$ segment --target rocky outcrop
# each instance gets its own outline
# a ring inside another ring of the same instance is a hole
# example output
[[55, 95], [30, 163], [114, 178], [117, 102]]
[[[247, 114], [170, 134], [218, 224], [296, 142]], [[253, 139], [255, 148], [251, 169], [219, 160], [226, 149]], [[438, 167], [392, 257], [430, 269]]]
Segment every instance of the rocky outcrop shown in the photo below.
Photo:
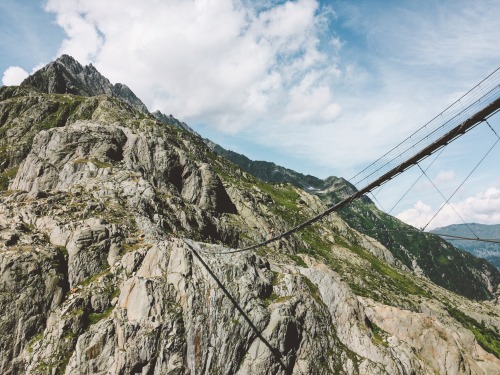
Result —
[[498, 371], [499, 360], [483, 349], [477, 342], [471, 332], [458, 325], [447, 317], [438, 317], [423, 313], [396, 310], [392, 307], [381, 305], [367, 299], [364, 303], [367, 316], [387, 334], [386, 338], [389, 348], [397, 348], [401, 351], [422, 358], [421, 364], [431, 373], [454, 374], [465, 373], [492, 374]]
[[[230, 249], [174, 238], [166, 239], [145, 237], [135, 249], [125, 252], [121, 249], [111, 266], [57, 293], [53, 289], [50, 309], [45, 310], [37, 320], [46, 323], [33, 329], [19, 344], [13, 361], [4, 361], [3, 373], [41, 374], [57, 370], [66, 374], [174, 373], [181, 374], [213, 372], [223, 374], [316, 374], [325, 373], [368, 374], [405, 373], [432, 374], [436, 372], [464, 374], [487, 374], [499, 368], [500, 361], [480, 348], [470, 333], [448, 318], [403, 310], [357, 297], [339, 275], [312, 258], [304, 257], [305, 267], [277, 264], [254, 254], [216, 255]], [[62, 226], [40, 218], [31, 232], [48, 231], [51, 242], [60, 243], [66, 238], [81, 238], [79, 226]], [[35, 273], [53, 260], [46, 254], [36, 263], [30, 263]], [[86, 222], [95, 227], [94, 233], [104, 233], [111, 228], [110, 223]], [[68, 247], [67, 264], [69, 275], [83, 266], [71, 261], [71, 253]], [[103, 241], [97, 236], [87, 236], [89, 248]], [[35, 220], [26, 209], [22, 220]], [[45, 282], [51, 278], [50, 273], [40, 273]], [[21, 320], [18, 324], [26, 329], [30, 326]], [[61, 245], [46, 243], [46, 247]]]
[[198, 135], [195, 131], [184, 122], [182, 122], [177, 119], [171, 115], [166, 115], [161, 112], [161, 111], [158, 110], [151, 113], [155, 118], [164, 123], [170, 125], [175, 126], [186, 131], [190, 132], [190, 133]]
[[[220, 183], [203, 184], [203, 173], [210, 174], [204, 180], [211, 181], [213, 173], [205, 163], [187, 175], [199, 175], [198, 183], [168, 184], [145, 180], [150, 175], [165, 175], [172, 157], [161, 156], [160, 147], [154, 147], [159, 160], [155, 163], [140, 151], [149, 138], [120, 125], [105, 126], [88, 122], [77, 123], [43, 132], [36, 138], [31, 152], [20, 167], [10, 189], [27, 191], [5, 195], [1, 209], [4, 263], [33, 270], [16, 280], [4, 278], [13, 272], [3, 268], [4, 290], [15, 290], [18, 280], [27, 280], [24, 293], [40, 312], [37, 316], [21, 302], [18, 306], [27, 316], [14, 324], [11, 319], [3, 326], [4, 332], [22, 332], [17, 335], [4, 335], [4, 352], [1, 372], [37, 374], [58, 371], [62, 373], [139, 373], [304, 374], [336, 373], [359, 374], [454, 372], [451, 357], [435, 356], [436, 351], [451, 353], [462, 362], [456, 373], [484, 374], [500, 365], [498, 359], [482, 350], [465, 328], [439, 348], [425, 348], [426, 337], [438, 337], [442, 328], [422, 326], [399, 332], [394, 325], [413, 327], [412, 316], [433, 319], [428, 313], [409, 312], [356, 296], [351, 289], [347, 275], [342, 276], [311, 256], [301, 256], [302, 267], [272, 252], [264, 257], [249, 253], [218, 255], [231, 249], [165, 236], [155, 206], [155, 189], [169, 189], [187, 204], [213, 206], [215, 201], [205, 197], [217, 197], [212, 191]], [[274, 200], [259, 188], [249, 195], [232, 185], [226, 193], [247, 222], [265, 228], [273, 211], [264, 208]], [[373, 242], [354, 233], [337, 217], [329, 222], [348, 239], [361, 243], [369, 249]], [[337, 245], [333, 254], [352, 266], [364, 263], [348, 250]], [[321, 210], [321, 201], [301, 191], [297, 199], [312, 210]], [[4, 294], [4, 305], [9, 312], [17, 294]], [[24, 263], [18, 259], [22, 245], [29, 256]], [[33, 249], [35, 238], [46, 251], [38, 253]], [[461, 326], [449, 318], [444, 323], [455, 329]], [[43, 284], [49, 287], [43, 295], [37, 293]], [[391, 254], [378, 244], [380, 254]], [[17, 225], [6, 226], [16, 218]], [[185, 158], [184, 169], [191, 164]]]
[[31, 86], [45, 93], [67, 94], [71, 94], [89, 97], [93, 96], [104, 95], [115, 97], [127, 103], [137, 110], [148, 114], [147, 108], [142, 102], [126, 85], [119, 83], [112, 85], [108, 79], [101, 75], [92, 64], [84, 66], [70, 56], [63, 55], [31, 75], [22, 82], [20, 86]]
[[[219, 178], [206, 163], [197, 164], [191, 161], [183, 150], [168, 144], [161, 138], [156, 138], [151, 134], [140, 134], [126, 127], [114, 125], [103, 125], [87, 122], [77, 122], [64, 128], [58, 128], [40, 132], [33, 142], [32, 150], [20, 167], [16, 177], [12, 182], [10, 189], [27, 191], [34, 196], [40, 191], [57, 190], [68, 190], [72, 185], [87, 184], [89, 179], [98, 178], [102, 180], [109, 179], [116, 182], [115, 176], [124, 170], [142, 177], [142, 182], [150, 193], [149, 201], [144, 198], [148, 196], [143, 191], [140, 203], [150, 215], [155, 216], [156, 191], [164, 191], [172, 195], [172, 204], [166, 206], [177, 219], [173, 222], [163, 221], [162, 225], [170, 228], [178, 226], [177, 221], [185, 222], [185, 227], [192, 227], [205, 238], [224, 239], [232, 243], [234, 234], [218, 225], [217, 218], [222, 214], [235, 214], [236, 209]], [[177, 208], [177, 203], [191, 206], [193, 211], [187, 214]], [[127, 186], [122, 185], [120, 189], [127, 190]]]

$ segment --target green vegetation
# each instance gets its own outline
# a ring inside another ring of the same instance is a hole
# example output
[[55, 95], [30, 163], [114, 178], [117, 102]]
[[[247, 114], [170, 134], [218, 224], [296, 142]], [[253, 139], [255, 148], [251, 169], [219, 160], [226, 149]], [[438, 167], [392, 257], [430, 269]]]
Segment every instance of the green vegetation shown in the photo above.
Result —
[[338, 213], [352, 227], [376, 239], [390, 250], [398, 260], [411, 269], [413, 258], [417, 261], [420, 268], [424, 270], [426, 276], [436, 284], [454, 292], [473, 299], [485, 300], [493, 297], [480, 275], [485, 269], [491, 276], [491, 283], [496, 284], [500, 283], [500, 274], [497, 270], [482, 259], [478, 259], [465, 252], [458, 250], [451, 245], [435, 235], [420, 231], [377, 209], [375, 205], [358, 200]]
[[[351, 245], [343, 244], [352, 251], [370, 263], [373, 270], [383, 277], [386, 282], [391, 283], [394, 288], [403, 293], [412, 295], [429, 296], [425, 290], [415, 284], [410, 278], [405, 276], [394, 268], [388, 265], [362, 248], [356, 245]], [[337, 238], [337, 241], [340, 242], [341, 238]]]
[[76, 111], [85, 98], [78, 96], [72, 96], [56, 94], [51, 94], [50, 96], [51, 100], [46, 103], [46, 107], [45, 114], [48, 114], [42, 121], [40, 125], [42, 129], [47, 130], [56, 127], [60, 127], [64, 126], [69, 118], [74, 115]]
[[363, 265], [358, 265], [352, 264], [347, 268], [335, 257], [333, 244], [324, 239], [313, 226], [306, 229], [302, 232], [301, 237], [309, 246], [307, 249], [301, 249], [300, 252], [304, 252], [324, 262], [328, 265], [335, 271], [346, 277], [346, 281], [354, 292], [358, 295], [370, 298], [385, 304], [394, 305], [396, 300], [405, 301], [411, 305], [413, 304], [411, 296], [430, 297], [429, 293], [414, 282], [411, 277], [407, 276], [400, 271], [390, 266], [358, 245], [347, 242], [344, 238], [338, 235], [334, 236], [335, 244], [349, 250], [367, 262]]
[[449, 264], [450, 262], [450, 261], [447, 256], [443, 255], [439, 255], [437, 259], [437, 261], [439, 264], [444, 266]]
[[27, 351], [31, 353], [33, 351], [33, 347], [36, 343], [36, 342], [40, 341], [43, 337], [44, 336], [44, 332], [43, 331], [41, 332], [32, 338], [29, 342], [27, 346]]
[[68, 255], [68, 252], [66, 247], [64, 246], [56, 246], [55, 248], [59, 253], [63, 255], [63, 257], [67, 259]]
[[290, 296], [280, 296], [274, 292], [272, 292], [270, 296], [265, 299], [264, 298], [264, 303], [265, 307], [268, 307], [269, 306], [273, 303], [284, 303], [292, 299], [294, 297]]
[[95, 274], [80, 282], [78, 285], [83, 287], [86, 286], [87, 286], [96, 281], [102, 277], [108, 274], [109, 274], [109, 268], [108, 268], [103, 271], [97, 274]]
[[267, 307], [277, 300], [279, 298], [279, 294], [278, 296], [274, 291], [268, 296], [270, 297], [265, 298], [263, 302], [265, 303], [263, 304]]
[[103, 169], [112, 167], [112, 164], [98, 160], [99, 159], [93, 158], [89, 159], [85, 158], [79, 158], [73, 161], [74, 164], [85, 164], [89, 162], [93, 163], [96, 167]]
[[8, 188], [11, 179], [12, 179], [16, 176], [18, 169], [17, 165], [16, 167], [11, 168], [6, 170], [1, 173], [0, 174], [0, 191], [6, 191]]
[[1, 145], [0, 143], [0, 164], [2, 164], [7, 161], [8, 161], [9, 157], [8, 148], [6, 144]]
[[270, 205], [269, 207], [274, 214], [284, 220], [289, 226], [293, 226], [305, 221], [308, 217], [305, 215], [303, 207], [301, 207], [296, 203], [300, 200], [300, 196], [297, 191], [296, 188], [288, 184], [282, 184], [274, 185], [260, 182], [259, 180], [255, 180], [254, 183], [260, 190], [269, 196], [274, 204]]
[[483, 322], [478, 322], [474, 319], [468, 316], [459, 310], [448, 305], [447, 304], [446, 308], [449, 314], [466, 328], [472, 331], [481, 347], [498, 358], [500, 359], [500, 334], [485, 326]]
[[319, 235], [314, 225], [304, 229], [299, 235], [302, 240], [308, 245], [308, 249], [303, 250], [298, 252], [304, 252], [311, 255], [321, 255], [323, 258], [328, 259], [332, 258], [331, 255], [332, 243], [331, 243], [324, 239], [324, 237]]
[[307, 265], [300, 256], [293, 254], [286, 253], [286, 256], [294, 261], [298, 266], [306, 268], [308, 267]]
[[67, 340], [71, 340], [77, 337], [77, 336], [71, 329], [69, 330], [64, 334], [63, 339]]
[[40, 362], [40, 363], [35, 369], [35, 373], [42, 374], [61, 375], [65, 373], [66, 368], [73, 353], [71, 350], [67, 352], [59, 355], [54, 358], [51, 358], [51, 361], [44, 362]]
[[387, 333], [372, 321], [367, 321], [369, 327], [373, 335], [373, 341], [378, 345], [382, 345], [388, 347], [387, 341], [383, 338], [387, 337]]
[[72, 317], [76, 317], [85, 315], [84, 314], [84, 310], [80, 308], [78, 309], [76, 309], [69, 312], [69, 316]]
[[322, 305], [324, 304], [322, 300], [321, 295], [317, 286], [313, 283], [306, 277], [304, 277], [303, 280], [304, 282], [307, 286], [311, 295], [318, 304]]
[[89, 322], [91, 325], [96, 323], [105, 318], [109, 317], [114, 308], [115, 307], [111, 307], [101, 313], [93, 313], [89, 314]]

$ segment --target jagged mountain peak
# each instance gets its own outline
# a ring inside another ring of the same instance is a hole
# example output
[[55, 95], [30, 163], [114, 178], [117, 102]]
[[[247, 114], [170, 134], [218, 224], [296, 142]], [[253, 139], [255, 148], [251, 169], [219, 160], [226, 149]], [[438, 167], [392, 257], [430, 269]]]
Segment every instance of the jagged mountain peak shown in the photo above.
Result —
[[[53, 62], [48, 64], [61, 64], [68, 68], [70, 68], [77, 73], [81, 72], [83, 70], [83, 66], [75, 59], [71, 56], [66, 54], [64, 54], [59, 57]], [[93, 64], [90, 64], [87, 66], [93, 68]]]
[[197, 133], [190, 127], [184, 122], [181, 121], [175, 118], [172, 114], [168, 115], [163, 114], [161, 111], [157, 110], [151, 113], [157, 120], [158, 120], [169, 125], [172, 125], [189, 132], [191, 133], [199, 136], [199, 134]]
[[106, 95], [120, 99], [141, 112], [148, 113], [148, 109], [140, 99], [124, 84], [119, 83], [113, 84], [104, 76], [91, 64], [83, 66], [75, 59], [71, 56], [63, 54], [54, 61], [48, 64], [24, 80], [20, 86], [32, 86], [45, 93], [71, 94], [89, 97], [100, 95]]

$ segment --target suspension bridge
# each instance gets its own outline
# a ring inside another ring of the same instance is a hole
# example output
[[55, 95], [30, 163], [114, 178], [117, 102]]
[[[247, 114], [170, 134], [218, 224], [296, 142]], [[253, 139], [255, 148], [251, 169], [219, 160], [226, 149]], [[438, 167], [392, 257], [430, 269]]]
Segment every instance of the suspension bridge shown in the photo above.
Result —
[[[500, 110], [500, 67], [449, 107], [402, 142], [353, 177], [349, 181], [358, 188], [356, 192], [319, 214], [288, 230], [269, 239], [247, 247], [220, 252], [206, 251], [194, 242], [184, 239], [186, 245], [215, 281], [227, 297], [247, 322], [256, 335], [270, 351], [282, 368], [287, 371], [286, 360], [281, 352], [272, 346], [255, 325], [247, 314], [239, 305], [237, 301], [214, 273], [199, 253], [218, 254], [229, 254], [248, 251], [273, 243], [289, 236], [309, 226], [335, 211], [339, 210], [355, 200], [372, 191], [420, 162], [482, 123], [486, 123], [496, 135], [497, 140], [480, 162], [481, 163], [491, 150], [500, 140], [498, 135], [488, 122], [488, 119]], [[451, 198], [478, 166], [478, 164], [448, 199], [443, 196], [447, 204]], [[421, 168], [422, 175], [426, 175], [426, 171]], [[464, 237], [448, 236], [457, 238], [468, 239]], [[490, 242], [500, 242], [495, 240], [486, 240]]]
[[[309, 226], [335, 211], [339, 210], [359, 198], [369, 193], [399, 175], [465, 134], [480, 124], [486, 123], [496, 135], [498, 143], [500, 138], [488, 122], [488, 119], [500, 110], [500, 67], [435, 117], [381, 157], [369, 165], [349, 180], [359, 190], [317, 215], [282, 233], [261, 242], [242, 248], [225, 251], [219, 254], [226, 254], [248, 251], [270, 244], [285, 238]], [[443, 196], [447, 204], [451, 198], [447, 199]], [[218, 254], [214, 251], [210, 254]], [[426, 171], [422, 170], [423, 175]]]

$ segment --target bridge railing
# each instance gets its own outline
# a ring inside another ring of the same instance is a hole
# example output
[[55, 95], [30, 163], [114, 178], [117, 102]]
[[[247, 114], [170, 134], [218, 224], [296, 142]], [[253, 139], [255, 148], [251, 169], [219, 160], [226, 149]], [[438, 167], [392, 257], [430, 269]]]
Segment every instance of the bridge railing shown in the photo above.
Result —
[[[359, 189], [378, 179], [392, 169], [406, 160], [410, 159], [421, 151], [437, 141], [450, 131], [466, 121], [479, 112], [493, 103], [500, 98], [500, 67], [443, 111], [392, 149], [374, 162], [369, 165], [349, 180], [353, 184]], [[476, 124], [466, 130], [472, 129]]]

